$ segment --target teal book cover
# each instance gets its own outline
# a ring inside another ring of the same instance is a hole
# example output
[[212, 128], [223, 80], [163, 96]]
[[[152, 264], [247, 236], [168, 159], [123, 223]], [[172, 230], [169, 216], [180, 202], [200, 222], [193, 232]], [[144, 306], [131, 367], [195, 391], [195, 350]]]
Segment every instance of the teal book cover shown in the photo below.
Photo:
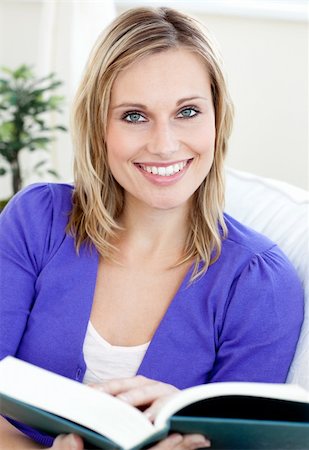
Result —
[[186, 417], [177, 416], [171, 419], [171, 430], [183, 433], [201, 433], [207, 435], [211, 441], [211, 449], [234, 450], [287, 450], [309, 450], [309, 423], [297, 422], [287, 422], [239, 419], [206, 418]]
[[309, 404], [305, 402], [274, 398], [245, 395], [235, 395], [219, 396], [211, 398], [202, 399], [179, 410], [171, 417], [170, 428], [174, 431], [185, 433], [203, 433], [211, 440], [213, 449], [236, 450], [240, 449], [273, 450], [295, 449], [302, 450], [309, 449]]

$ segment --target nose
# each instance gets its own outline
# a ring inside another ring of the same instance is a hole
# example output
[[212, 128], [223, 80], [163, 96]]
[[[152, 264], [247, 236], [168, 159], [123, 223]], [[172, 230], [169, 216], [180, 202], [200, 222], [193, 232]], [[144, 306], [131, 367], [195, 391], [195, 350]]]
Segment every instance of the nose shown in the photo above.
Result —
[[162, 159], [170, 159], [171, 155], [179, 151], [180, 143], [176, 135], [175, 131], [169, 123], [163, 122], [165, 123], [160, 123], [153, 127], [148, 144], [148, 150], [151, 154], [155, 155], [159, 155]]

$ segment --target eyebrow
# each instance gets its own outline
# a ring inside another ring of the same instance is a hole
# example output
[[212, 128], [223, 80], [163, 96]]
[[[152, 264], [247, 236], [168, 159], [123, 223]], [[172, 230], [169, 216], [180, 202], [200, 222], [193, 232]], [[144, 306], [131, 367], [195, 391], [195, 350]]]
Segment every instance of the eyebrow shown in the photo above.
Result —
[[[131, 102], [126, 102], [115, 106], [111, 109], [117, 109], [127, 107], [142, 109], [147, 110], [147, 106], [143, 104]], [[206, 97], [198, 96], [189, 96], [191, 97], [187, 97], [179, 99], [176, 103], [176, 106], [178, 106], [183, 103], [186, 102], [194, 100], [201, 99], [206, 101], [210, 100]]]

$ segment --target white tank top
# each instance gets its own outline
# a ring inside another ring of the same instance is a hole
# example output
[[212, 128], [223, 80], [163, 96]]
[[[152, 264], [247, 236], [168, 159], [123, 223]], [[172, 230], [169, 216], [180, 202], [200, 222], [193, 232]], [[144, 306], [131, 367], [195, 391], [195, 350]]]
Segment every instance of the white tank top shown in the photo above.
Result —
[[94, 328], [90, 321], [89, 321], [84, 343], [83, 350], [85, 362], [87, 367], [83, 381], [84, 384], [97, 383], [111, 379], [129, 377], [136, 375], [136, 373], [143, 359], [149, 345], [149, 342], [141, 345], [128, 347], [114, 346], [108, 343]]

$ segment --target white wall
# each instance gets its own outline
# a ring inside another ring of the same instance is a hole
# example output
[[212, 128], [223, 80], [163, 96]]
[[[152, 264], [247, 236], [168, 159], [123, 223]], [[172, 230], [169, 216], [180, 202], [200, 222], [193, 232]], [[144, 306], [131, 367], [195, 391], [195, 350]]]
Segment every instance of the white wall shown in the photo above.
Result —
[[[171, 3], [196, 17], [205, 24], [215, 36], [221, 49], [226, 65], [229, 83], [236, 110], [235, 126], [231, 141], [228, 162], [233, 167], [286, 181], [307, 189], [309, 188], [308, 135], [308, 24], [292, 14], [278, 15], [259, 14], [259, 16], [243, 14], [241, 8], [235, 12], [231, 6], [241, 2], [231, 1], [212, 2], [205, 0], [200, 2], [188, 1], [181, 2], [161, 1], [161, 5]], [[54, 3], [58, 5], [58, 18], [55, 25], [57, 33], [57, 43], [50, 42], [45, 48], [57, 49], [58, 57], [46, 50], [45, 58], [53, 69], [56, 60], [59, 68], [57, 72], [61, 78], [72, 68], [69, 55], [68, 39], [82, 39], [94, 40], [98, 33], [105, 25], [107, 18], [107, 0], [93, 0], [75, 1], [61, 0], [57, 2], [38, 0], [0, 0], [0, 64], [15, 67], [22, 63], [34, 64], [42, 69], [42, 39], [49, 30], [42, 25], [42, 4], [46, 8]], [[52, 161], [61, 175], [61, 179], [67, 181], [72, 180], [72, 151], [69, 137], [62, 136], [52, 150]], [[90, 16], [87, 28], [79, 25], [69, 34], [65, 31], [64, 16], [69, 17], [65, 9], [72, 3], [81, 5]], [[0, 177], [0, 199], [10, 195], [9, 177]], [[62, 91], [69, 103], [62, 121], [68, 125], [68, 111], [72, 96], [72, 84], [65, 86]], [[116, 0], [116, 4], [118, 13], [130, 7], [138, 2]], [[97, 7], [102, 7], [102, 14], [94, 14]], [[200, 9], [208, 5], [208, 13], [202, 13]], [[218, 8], [219, 3], [225, 4], [223, 11]], [[35, 181], [34, 177], [30, 178], [26, 182]], [[146, 0], [141, 4], [153, 4]], [[60, 54], [62, 47], [65, 54]]]
[[199, 15], [199, 19], [203, 21], [214, 34], [219, 42], [226, 65], [231, 93], [235, 104], [236, 111], [234, 132], [231, 141], [228, 163], [233, 167], [284, 180], [305, 188], [309, 189], [308, 110], [308, 25], [303, 22], [283, 21], [281, 20]]

